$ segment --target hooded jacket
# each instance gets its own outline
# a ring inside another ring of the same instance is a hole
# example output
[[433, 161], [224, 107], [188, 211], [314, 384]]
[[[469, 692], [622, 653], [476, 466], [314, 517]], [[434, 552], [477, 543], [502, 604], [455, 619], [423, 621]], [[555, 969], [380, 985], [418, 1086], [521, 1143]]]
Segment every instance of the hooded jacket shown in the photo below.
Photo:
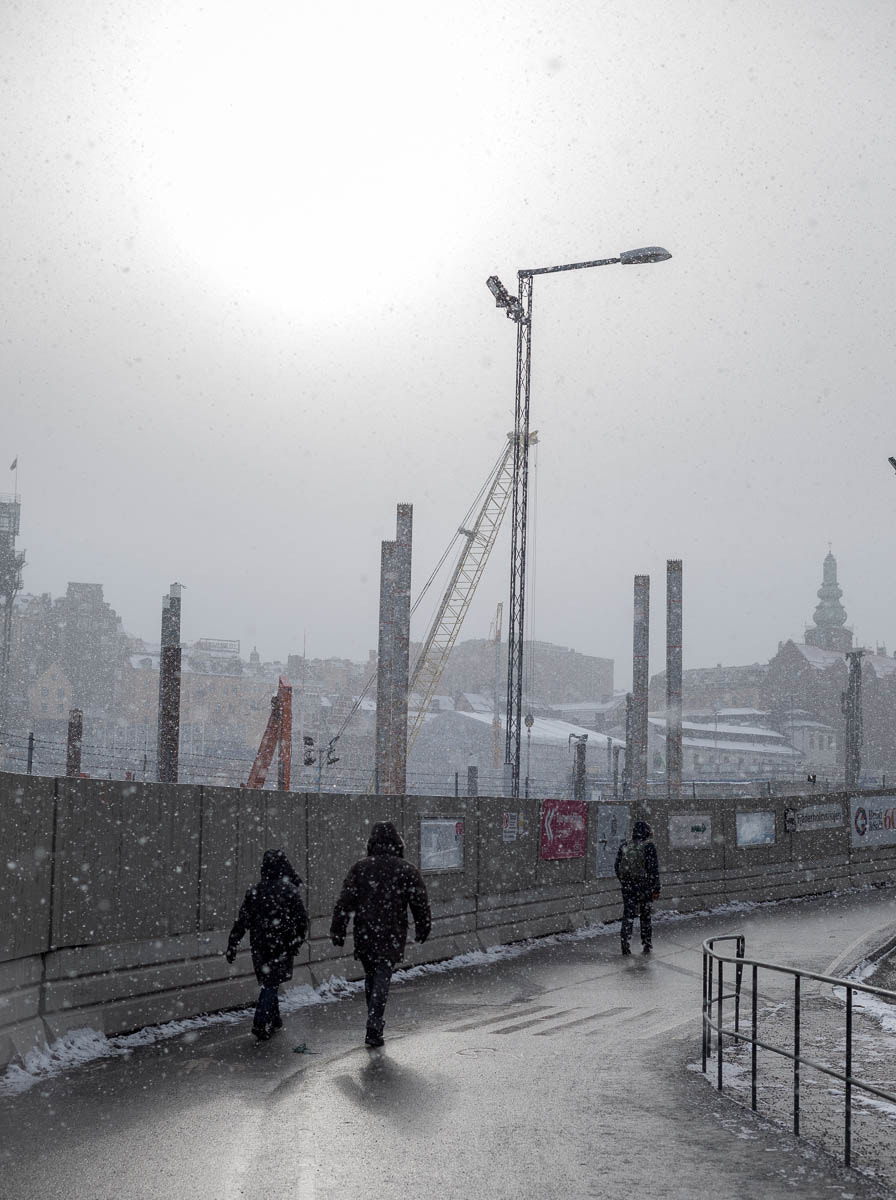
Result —
[[643, 868], [642, 877], [635, 879], [623, 879], [621, 875], [622, 862], [628, 842], [624, 841], [619, 846], [614, 866], [615, 873], [620, 882], [623, 890], [639, 897], [650, 897], [658, 895], [660, 891], [660, 874], [658, 857], [655, 845], [651, 839], [652, 835], [649, 825], [643, 819], [633, 823], [631, 844], [644, 843]]
[[429, 935], [431, 928], [431, 914], [426, 888], [419, 871], [403, 859], [404, 845], [394, 825], [387, 821], [374, 825], [367, 847], [367, 856], [354, 864], [346, 877], [333, 913], [330, 936], [336, 944], [342, 944], [346, 936], [350, 915], [354, 914], [354, 957], [369, 961], [385, 960], [394, 965], [403, 958], [408, 930], [408, 906], [415, 921], [415, 940], [422, 943]]
[[308, 920], [298, 887], [300, 880], [284, 850], [267, 850], [263, 858], [260, 881], [247, 891], [237, 919], [229, 935], [228, 950], [233, 951], [248, 929], [254, 969], [258, 982], [263, 986], [275, 986], [292, 978], [293, 958], [308, 934]]

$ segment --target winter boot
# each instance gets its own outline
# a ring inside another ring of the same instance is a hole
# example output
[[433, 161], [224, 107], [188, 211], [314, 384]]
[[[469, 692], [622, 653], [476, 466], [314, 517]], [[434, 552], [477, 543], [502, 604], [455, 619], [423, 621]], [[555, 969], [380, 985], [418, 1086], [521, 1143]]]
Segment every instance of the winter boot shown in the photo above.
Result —
[[627, 956], [631, 955], [631, 950], [629, 942], [623, 942], [621, 945], [621, 952], [623, 956]]
[[380, 1047], [384, 1045], [384, 1039], [381, 1033], [368, 1026], [366, 1032], [365, 1041], [365, 1045], [369, 1047]]
[[644, 943], [642, 948], [642, 952], [645, 956], [652, 952], [652, 947], [651, 943]]
[[252, 1025], [252, 1033], [258, 1041], [264, 1041], [269, 1040], [272, 1036], [272, 1031], [270, 1026], [266, 1026]]

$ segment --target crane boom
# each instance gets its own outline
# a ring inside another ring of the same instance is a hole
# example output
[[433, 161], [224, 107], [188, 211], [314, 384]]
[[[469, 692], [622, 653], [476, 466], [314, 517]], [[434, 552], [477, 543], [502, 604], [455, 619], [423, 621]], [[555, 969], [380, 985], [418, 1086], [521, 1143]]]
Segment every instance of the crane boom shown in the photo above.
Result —
[[[408, 754], [412, 748], [476, 590], [478, 583], [495, 542], [511, 496], [513, 483], [514, 436], [511, 432], [504, 454], [498, 464], [472, 528], [459, 530], [465, 539], [456, 564], [425, 642], [415, 662], [408, 690], [421, 693], [422, 700], [410, 724], [408, 735]], [[537, 441], [537, 434], [533, 431], [528, 438], [531, 445]]]

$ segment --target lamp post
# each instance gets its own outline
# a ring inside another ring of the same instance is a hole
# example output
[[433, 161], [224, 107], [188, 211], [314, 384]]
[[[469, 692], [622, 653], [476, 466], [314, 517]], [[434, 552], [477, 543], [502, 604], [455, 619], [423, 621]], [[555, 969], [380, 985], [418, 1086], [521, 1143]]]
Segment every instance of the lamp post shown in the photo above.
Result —
[[616, 264], [636, 265], [667, 260], [672, 255], [663, 248], [654, 246], [623, 252], [617, 257], [518, 271], [518, 297], [512, 297], [496, 275], [486, 281], [496, 303], [517, 326], [514, 444], [508, 648], [507, 696], [504, 769], [512, 798], [519, 798], [520, 790], [524, 616], [525, 594], [531, 351], [532, 289], [535, 276]]

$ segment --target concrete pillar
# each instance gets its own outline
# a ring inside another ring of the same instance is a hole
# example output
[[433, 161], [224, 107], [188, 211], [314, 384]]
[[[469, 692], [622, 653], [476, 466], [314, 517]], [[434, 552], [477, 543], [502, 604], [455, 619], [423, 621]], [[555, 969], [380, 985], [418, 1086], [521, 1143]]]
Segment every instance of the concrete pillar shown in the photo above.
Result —
[[625, 741], [622, 783], [623, 798], [630, 799], [632, 783], [631, 767], [633, 758], [633, 698], [632, 693], [627, 693], [625, 700]]
[[578, 801], [584, 802], [586, 798], [586, 759], [587, 735], [581, 735], [575, 743], [573, 780], [573, 798]]
[[613, 799], [619, 799], [619, 758], [622, 748], [618, 746], [612, 746], [612, 783]]
[[670, 798], [680, 797], [682, 776], [682, 560], [667, 560], [667, 588], [666, 592], [667, 610], [666, 655], [666, 759], [667, 793]]
[[408, 719], [409, 657], [411, 602], [412, 542], [413, 505], [405, 503], [398, 505], [397, 512], [392, 675], [392, 697], [390, 722], [392, 773], [392, 794], [403, 795], [406, 791]]
[[159, 782], [177, 783], [178, 778], [178, 763], [180, 720], [181, 668], [181, 597], [182, 585], [174, 582], [170, 587], [168, 596], [163, 597], [162, 607], [159, 692], [157, 734], [157, 772]]
[[66, 773], [67, 778], [79, 778], [81, 773], [82, 744], [83, 732], [83, 715], [82, 710], [76, 708], [70, 710], [67, 734]]
[[843, 698], [843, 709], [846, 720], [845, 741], [845, 783], [847, 788], [855, 788], [859, 786], [861, 775], [861, 748], [863, 741], [862, 684], [862, 673], [861, 660], [865, 650], [857, 649], [846, 653], [849, 670], [847, 690]]
[[647, 798], [648, 758], [647, 753], [649, 661], [649, 596], [650, 580], [648, 575], [635, 575], [634, 580], [633, 662], [632, 749], [631, 777], [632, 798], [635, 803], [643, 805]]
[[478, 780], [478, 766], [470, 764], [467, 769], [467, 797], [478, 797], [479, 793]]
[[377, 794], [392, 795], [392, 779], [390, 767], [391, 746], [392, 682], [395, 574], [396, 542], [383, 540], [381, 547], [381, 570], [378, 645], [375, 753], [375, 774]]

